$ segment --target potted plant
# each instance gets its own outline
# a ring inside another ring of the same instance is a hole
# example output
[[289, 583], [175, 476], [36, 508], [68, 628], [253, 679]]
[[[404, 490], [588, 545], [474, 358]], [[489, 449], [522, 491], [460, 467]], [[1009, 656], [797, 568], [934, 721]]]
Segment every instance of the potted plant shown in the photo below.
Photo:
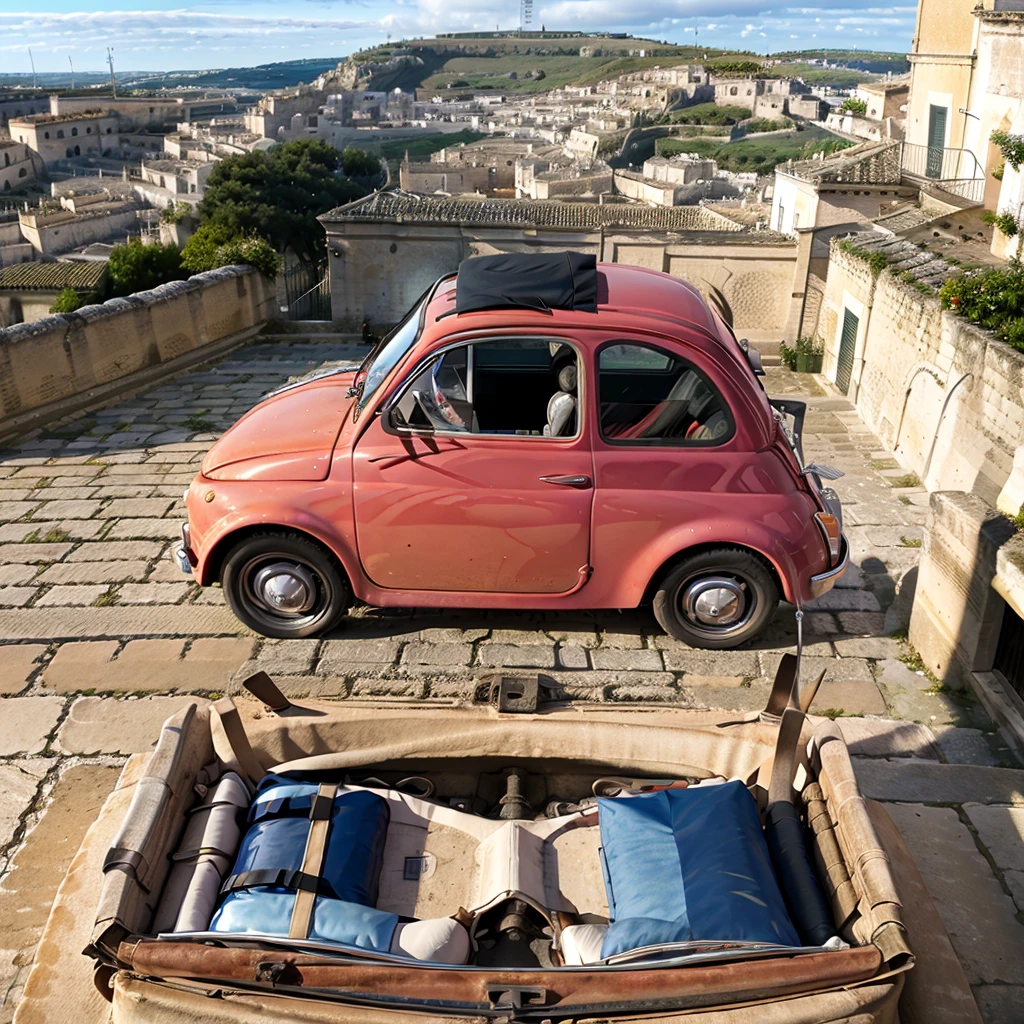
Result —
[[823, 348], [822, 343], [811, 338], [799, 338], [796, 343], [795, 370], [801, 373], [817, 373], [821, 371], [823, 358]]

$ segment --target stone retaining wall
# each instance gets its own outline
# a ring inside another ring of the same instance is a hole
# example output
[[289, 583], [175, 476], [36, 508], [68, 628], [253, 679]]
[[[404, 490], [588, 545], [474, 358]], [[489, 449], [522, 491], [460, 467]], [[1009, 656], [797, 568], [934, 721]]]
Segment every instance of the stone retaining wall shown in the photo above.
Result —
[[866, 422], [909, 470], [916, 472], [929, 490], [957, 490], [975, 493], [994, 506], [1011, 473], [1016, 450], [1024, 443], [1024, 352], [1017, 351], [980, 328], [941, 308], [937, 295], [923, 293], [885, 269], [875, 278], [866, 260], [844, 251], [833, 239], [825, 294], [818, 320], [817, 335], [825, 344], [823, 374], [835, 382], [845, 308], [860, 317], [849, 394]]
[[80, 397], [84, 398], [136, 373], [215, 347], [258, 327], [274, 314], [274, 284], [250, 266], [232, 266], [200, 274], [185, 281], [168, 283], [152, 290], [0, 330], [0, 435], [45, 418], [46, 410]]

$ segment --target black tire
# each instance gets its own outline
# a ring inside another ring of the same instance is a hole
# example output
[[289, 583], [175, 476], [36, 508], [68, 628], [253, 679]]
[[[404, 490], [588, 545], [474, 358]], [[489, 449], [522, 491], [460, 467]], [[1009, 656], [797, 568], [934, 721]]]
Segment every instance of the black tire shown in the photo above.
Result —
[[[667, 572], [659, 584], [653, 600], [653, 610], [658, 622], [669, 635], [693, 647], [708, 649], [723, 649], [735, 647], [757, 637], [769, 624], [779, 599], [778, 588], [770, 571], [756, 555], [740, 549], [721, 548], [701, 552], [685, 557]], [[721, 624], [716, 624], [712, 618], [722, 615]]]
[[[351, 590], [343, 571], [332, 554], [317, 542], [301, 534], [287, 531], [252, 534], [240, 540], [226, 554], [221, 569], [221, 581], [228, 604], [237, 617], [252, 630], [266, 637], [285, 639], [310, 637], [327, 631], [347, 610], [351, 602]], [[270, 599], [277, 594], [277, 605]]]

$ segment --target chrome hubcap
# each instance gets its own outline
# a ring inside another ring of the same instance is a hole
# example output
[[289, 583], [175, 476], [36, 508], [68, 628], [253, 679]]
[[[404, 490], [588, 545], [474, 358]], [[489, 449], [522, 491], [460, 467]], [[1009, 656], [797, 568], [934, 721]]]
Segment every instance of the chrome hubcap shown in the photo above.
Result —
[[297, 617], [307, 613], [316, 601], [317, 589], [315, 578], [307, 567], [293, 563], [275, 562], [260, 569], [254, 576], [252, 588], [255, 597], [264, 607], [278, 615], [289, 617]]
[[707, 577], [689, 583], [682, 592], [681, 601], [684, 614], [692, 622], [701, 626], [728, 630], [747, 618], [746, 583], [740, 580], [724, 577]]

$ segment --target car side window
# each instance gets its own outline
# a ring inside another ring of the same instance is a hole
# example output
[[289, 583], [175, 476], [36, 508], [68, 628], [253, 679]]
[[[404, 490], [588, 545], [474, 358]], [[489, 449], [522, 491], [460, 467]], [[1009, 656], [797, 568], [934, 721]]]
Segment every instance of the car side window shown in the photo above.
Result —
[[724, 398], [703, 373], [685, 359], [652, 345], [630, 342], [617, 342], [603, 347], [598, 353], [598, 391], [601, 436], [608, 443], [632, 445], [711, 445], [721, 443], [731, 437], [734, 429], [733, 419]]
[[407, 386], [391, 413], [394, 427], [473, 434], [573, 437], [579, 433], [579, 365], [577, 352], [570, 344], [534, 338], [503, 338], [450, 349], [427, 363]]

